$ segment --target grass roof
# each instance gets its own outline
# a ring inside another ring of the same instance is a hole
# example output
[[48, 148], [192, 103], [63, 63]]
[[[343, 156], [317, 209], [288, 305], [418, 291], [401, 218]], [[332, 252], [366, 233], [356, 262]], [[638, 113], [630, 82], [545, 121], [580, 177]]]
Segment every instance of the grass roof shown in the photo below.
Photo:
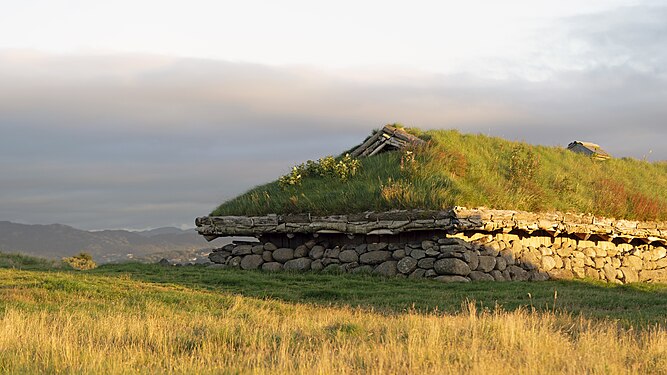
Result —
[[361, 159], [361, 165], [357, 173], [344, 179], [313, 173], [302, 176], [292, 186], [276, 181], [256, 187], [243, 194], [220, 205], [211, 215], [263, 215], [271, 213], [310, 213], [316, 215], [340, 214], [373, 210], [408, 209], [446, 209], [453, 206], [480, 207], [541, 212], [553, 211], [587, 213], [608, 217], [639, 220], [667, 220], [667, 162], [653, 163], [627, 158], [596, 161], [587, 156], [570, 152], [564, 148], [539, 146], [476, 134], [463, 134], [455, 130], [431, 130], [407, 129], [411, 133], [429, 141], [427, 146], [408, 150], [384, 153]]

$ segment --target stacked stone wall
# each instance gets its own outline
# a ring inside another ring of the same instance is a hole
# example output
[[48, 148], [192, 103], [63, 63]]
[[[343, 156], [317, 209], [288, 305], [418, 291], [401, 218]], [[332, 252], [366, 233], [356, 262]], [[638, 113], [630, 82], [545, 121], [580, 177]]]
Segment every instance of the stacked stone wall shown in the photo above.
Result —
[[549, 234], [529, 233], [491, 233], [468, 231], [459, 233], [438, 233], [419, 241], [401, 241], [401, 237], [384, 237], [382, 241], [358, 241], [354, 243], [342, 243], [324, 234], [309, 235], [294, 243], [299, 245], [288, 247], [282, 245], [290, 241], [278, 241], [276, 235], [272, 236], [273, 241], [263, 239], [259, 242], [236, 242], [214, 251], [209, 256], [210, 260], [222, 267], [229, 267], [247, 270], [282, 271], [305, 271], [347, 273], [365, 273], [408, 278], [428, 278], [448, 282], [491, 281], [516, 281], [558, 279], [592, 279], [621, 284], [641, 281], [656, 282], [667, 282], [667, 248], [660, 242], [593, 239], [588, 235], [586, 240], [575, 236], [554, 236]]

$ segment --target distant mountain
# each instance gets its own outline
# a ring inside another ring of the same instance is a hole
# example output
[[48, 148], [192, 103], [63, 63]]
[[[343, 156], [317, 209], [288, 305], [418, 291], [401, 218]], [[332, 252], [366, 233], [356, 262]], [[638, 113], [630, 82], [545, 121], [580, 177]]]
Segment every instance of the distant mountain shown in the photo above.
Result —
[[149, 230], [139, 231], [132, 232], [148, 237], [152, 237], [158, 235], [166, 235], [171, 234], [178, 235], [186, 233], [196, 233], [195, 229], [184, 230], [174, 227], [163, 227], [159, 228]]
[[29, 225], [13, 223], [8, 221], [0, 221], [0, 251], [7, 253], [18, 253], [55, 259], [73, 255], [83, 251], [90, 253], [97, 262], [110, 262], [130, 259], [145, 258], [150, 254], [161, 253], [203, 253], [199, 250], [222, 246], [230, 240], [217, 240], [211, 243], [206, 242], [195, 230], [183, 230], [171, 227], [138, 232], [119, 230], [85, 231], [61, 224], [43, 225]]

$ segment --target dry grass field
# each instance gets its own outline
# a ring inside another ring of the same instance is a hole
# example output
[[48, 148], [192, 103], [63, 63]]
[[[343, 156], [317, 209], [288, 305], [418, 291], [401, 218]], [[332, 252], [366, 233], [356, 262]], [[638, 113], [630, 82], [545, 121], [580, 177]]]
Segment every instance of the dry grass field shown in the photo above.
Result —
[[[619, 291], [590, 285], [591, 301], [579, 300], [582, 310], [606, 311], [610, 318], [594, 317], [560, 308], [556, 299], [553, 306], [532, 307], [528, 305], [489, 307], [481, 302], [453, 297], [450, 289], [463, 287], [433, 282], [397, 282], [383, 285], [399, 297], [402, 289], [422, 285], [432, 296], [441, 295], [444, 310], [432, 305], [424, 309], [414, 308], [404, 302], [383, 306], [376, 299], [364, 304], [339, 299], [334, 303], [326, 303], [326, 294], [316, 301], [292, 301], [288, 298], [257, 297], [232, 280], [257, 280], [256, 286], [289, 290], [305, 283], [331, 285], [346, 276], [274, 275], [192, 267], [166, 269], [155, 266], [106, 266], [94, 271], [0, 269], [0, 373], [299, 373], [332, 374], [361, 373], [367, 374], [412, 373], [437, 374], [455, 373], [490, 374], [556, 373], [575, 374], [667, 373], [667, 332], [659, 314], [641, 322], [615, 317], [613, 302], [599, 304]], [[664, 298], [665, 286], [650, 290], [624, 290], [618, 295], [647, 294], [636, 303], [639, 310], [655, 298]], [[523, 293], [522, 288], [549, 289], [555, 284], [543, 283], [506, 283], [505, 294]], [[382, 285], [385, 281], [359, 278], [347, 281], [360, 287], [371, 281]], [[562, 295], [570, 292], [567, 284], [558, 284]], [[462, 290], [472, 297], [480, 297], [473, 289]]]

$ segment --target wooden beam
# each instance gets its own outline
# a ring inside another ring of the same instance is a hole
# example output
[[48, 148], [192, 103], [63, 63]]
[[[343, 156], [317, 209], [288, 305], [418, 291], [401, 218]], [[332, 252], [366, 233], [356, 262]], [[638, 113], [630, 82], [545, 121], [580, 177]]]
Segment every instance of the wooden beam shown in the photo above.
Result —
[[356, 157], [360, 155], [362, 153], [372, 144], [377, 141], [377, 140], [380, 136], [382, 133], [382, 131], [379, 131], [374, 134], [367, 140], [361, 145], [354, 150], [351, 154], [351, 156]]

